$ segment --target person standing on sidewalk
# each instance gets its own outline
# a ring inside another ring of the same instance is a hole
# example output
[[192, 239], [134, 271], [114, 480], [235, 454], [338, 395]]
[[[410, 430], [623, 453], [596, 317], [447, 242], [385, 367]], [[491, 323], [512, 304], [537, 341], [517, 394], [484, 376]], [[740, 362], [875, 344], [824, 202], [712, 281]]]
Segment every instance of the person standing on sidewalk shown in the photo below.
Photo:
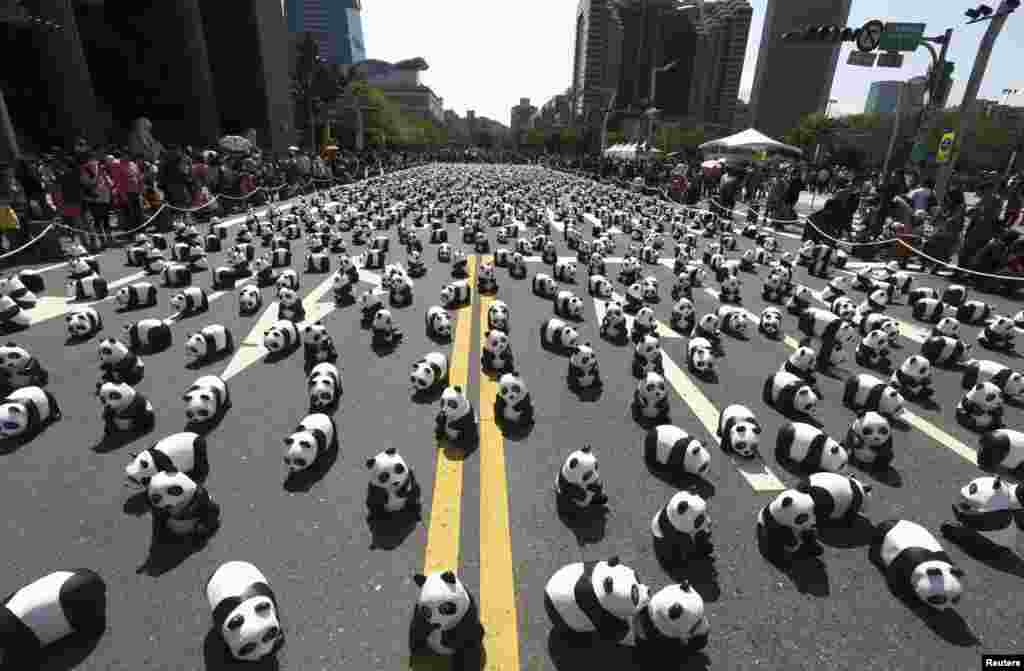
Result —
[[142, 224], [142, 175], [136, 163], [122, 154], [121, 157], [113, 156], [108, 156], [105, 165], [114, 185], [112, 203], [118, 213], [121, 230], [130, 230]]

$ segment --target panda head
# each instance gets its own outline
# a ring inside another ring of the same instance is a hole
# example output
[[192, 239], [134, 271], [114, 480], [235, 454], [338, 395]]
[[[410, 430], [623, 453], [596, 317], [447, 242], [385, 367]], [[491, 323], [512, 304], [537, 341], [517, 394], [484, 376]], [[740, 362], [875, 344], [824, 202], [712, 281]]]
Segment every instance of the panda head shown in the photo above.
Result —
[[263, 346], [272, 353], [278, 353], [283, 352], [294, 343], [283, 327], [278, 325], [274, 325], [264, 333], [263, 340]]
[[910, 583], [914, 591], [921, 601], [936, 610], [943, 610], [951, 608], [958, 603], [962, 595], [963, 590], [962, 579], [965, 572], [946, 561], [935, 559], [920, 563], [914, 570], [910, 578]]
[[101, 364], [112, 365], [121, 361], [130, 354], [130, 350], [126, 344], [114, 338], [106, 338], [99, 343], [98, 348], [98, 357]]
[[856, 312], [856, 307], [851, 299], [845, 296], [836, 299], [831, 306], [831, 311], [841, 319], [848, 321], [852, 320]]
[[629, 619], [647, 605], [649, 599], [648, 588], [639, 582], [635, 571], [621, 564], [617, 557], [612, 557], [607, 562], [601, 561], [594, 567], [592, 579], [596, 596], [603, 609], [622, 619]]
[[478, 269], [478, 278], [486, 280], [492, 280], [495, 276], [495, 268], [492, 262], [482, 262]]
[[160, 471], [151, 476], [147, 489], [147, 500], [153, 508], [172, 515], [180, 512], [191, 503], [198, 489], [198, 485], [185, 474], [175, 470], [169, 471]]
[[590, 445], [585, 445], [584, 447], [571, 453], [563, 463], [561, 470], [562, 477], [570, 483], [584, 488], [590, 485], [599, 484], [601, 479], [597, 460]]
[[642, 289], [643, 299], [647, 301], [653, 301], [657, 300], [659, 292], [659, 287], [657, 279], [652, 277], [647, 277], [642, 284]]
[[251, 285], [246, 285], [241, 291], [238, 298], [239, 308], [240, 312], [244, 315], [253, 314], [258, 310], [262, 302], [262, 298], [258, 289]]
[[766, 289], [776, 290], [782, 286], [784, 282], [784, 275], [776, 270], [774, 268], [766, 277], [763, 283]]
[[664, 508], [664, 512], [673, 528], [692, 536], [700, 532], [711, 533], [711, 520], [708, 514], [706, 501], [698, 495], [687, 491], [680, 491], [673, 496]]
[[887, 356], [889, 352], [888, 348], [889, 340], [888, 336], [881, 329], [874, 329], [862, 338], [860, 345], [882, 356]]
[[895, 342], [899, 335], [899, 327], [895, 319], [888, 317], [884, 317], [878, 321], [876, 327], [884, 332], [888, 337], [891, 342]]
[[779, 524], [791, 529], [799, 535], [806, 532], [814, 533], [817, 525], [814, 507], [814, 501], [810, 495], [795, 489], [789, 489], [778, 495], [768, 506], [769, 513]]
[[343, 273], [348, 272], [355, 267], [353, 262], [350, 256], [346, 254], [342, 254], [338, 256], [338, 262], [339, 274]]
[[819, 368], [825, 365], [832, 366], [839, 366], [845, 363], [848, 357], [842, 343], [838, 340], [830, 343], [827, 342], [823, 344], [822, 354], [826, 356], [828, 360], [823, 360], [819, 358]]
[[471, 606], [469, 593], [452, 570], [437, 572], [428, 575], [418, 574], [414, 575], [414, 582], [420, 589], [417, 607], [417, 614], [429, 624], [431, 629], [446, 631], [455, 627], [465, 617]]
[[695, 309], [692, 301], [686, 298], [680, 298], [673, 306], [672, 313], [674, 319], [682, 321], [692, 318], [695, 313]]
[[808, 415], [816, 415], [819, 398], [816, 392], [808, 385], [801, 385], [795, 392], [793, 396], [793, 408], [796, 412]]
[[653, 372], [648, 372], [639, 384], [639, 389], [640, 395], [649, 400], [655, 402], [659, 402], [667, 399], [667, 385], [665, 380], [660, 374]]
[[515, 371], [501, 375], [498, 382], [498, 394], [508, 405], [513, 406], [529, 396], [529, 391], [523, 379], [519, 373]]
[[525, 257], [521, 252], [517, 251], [512, 254], [511, 259], [511, 265], [517, 267], [521, 267], [525, 265]]
[[487, 351], [496, 354], [502, 354], [509, 350], [510, 343], [508, 334], [501, 330], [497, 329], [489, 329], [485, 334], [485, 342], [483, 346]]
[[419, 264], [422, 260], [422, 255], [420, 251], [414, 249], [408, 253], [408, 261], [410, 265]]
[[[370, 290], [362, 293], [359, 298], [360, 307], [365, 312], [378, 309], [382, 304], [382, 299], [381, 294], [374, 290]], [[442, 290], [442, 298], [444, 294]]]
[[746, 336], [749, 327], [749, 323], [745, 312], [739, 310], [735, 310], [726, 314], [724, 324], [727, 331], [734, 335], [742, 338]]
[[183, 400], [185, 405], [185, 414], [189, 424], [206, 422], [213, 418], [218, 410], [218, 401], [212, 390], [208, 388], [201, 387], [188, 390], [183, 396]]
[[96, 394], [101, 404], [107, 409], [117, 412], [127, 407], [135, 400], [137, 393], [134, 388], [125, 383], [104, 382], [106, 383], [98, 383]]
[[992, 412], [997, 410], [1002, 407], [1003, 403], [1002, 394], [999, 388], [994, 384], [990, 382], [983, 382], [976, 385], [965, 393], [964, 398], [985, 412]]
[[741, 284], [739, 279], [736, 275], [730, 274], [724, 277], [720, 283], [721, 291], [726, 292], [735, 292], [740, 290]]
[[451, 257], [453, 265], [458, 266], [462, 265], [466, 265], [468, 261], [466, 254], [461, 248], [453, 250]]
[[573, 349], [570, 359], [570, 365], [581, 370], [590, 370], [596, 367], [597, 363], [596, 355], [589, 340], [588, 342], [578, 343]]
[[0, 404], [0, 439], [13, 439], [23, 435], [31, 429], [35, 413], [31, 413], [28, 407], [17, 400]]
[[814, 366], [817, 359], [817, 353], [810, 347], [805, 345], [801, 345], [788, 357], [788, 363], [793, 367], [802, 371], [810, 371]]
[[988, 325], [987, 329], [999, 337], [1007, 337], [1013, 334], [1015, 326], [1012, 320], [1007, 317], [1000, 315], [996, 315]]
[[840, 473], [846, 468], [849, 459], [849, 455], [845, 447], [835, 440], [830, 437], [828, 437], [822, 449], [819, 466], [821, 470], [833, 473]]
[[980, 513], [1021, 509], [1021, 503], [1018, 497], [1018, 485], [1005, 482], [1000, 477], [984, 476], [975, 479], [961, 488], [955, 507], [965, 513]]
[[564, 309], [566, 314], [571, 317], [577, 318], [581, 317], [584, 308], [583, 301], [577, 296], [570, 293], [564, 304]]
[[888, 304], [888, 293], [883, 289], [879, 288], [873, 290], [868, 294], [867, 303], [873, 308], [877, 310], [883, 310]]
[[931, 378], [931, 365], [927, 358], [918, 354], [910, 356], [902, 362], [899, 369], [902, 374], [920, 383], [928, 382]]
[[1024, 373], [1016, 371], [1010, 373], [1003, 385], [1002, 391], [1004, 398], [1016, 401], [1024, 400]]
[[866, 411], [854, 420], [852, 427], [853, 431], [868, 448], [879, 448], [889, 443], [892, 437], [891, 427], [886, 417], [876, 411]]
[[708, 313], [700, 317], [697, 325], [700, 332], [712, 335], [717, 335], [719, 331], [720, 320], [716, 314], [712, 313]]
[[220, 628], [221, 635], [233, 657], [241, 661], [257, 661], [272, 653], [285, 637], [279, 621], [279, 615], [274, 599], [270, 596], [261, 594], [244, 600], [227, 614]]
[[639, 282], [635, 282], [627, 287], [626, 292], [627, 297], [636, 301], [644, 301], [644, 296], [643, 285]]
[[296, 473], [308, 468], [315, 462], [319, 449], [317, 438], [310, 430], [300, 430], [283, 439], [285, 450], [283, 462], [290, 473]]
[[958, 339], [960, 334], [960, 323], [955, 317], [942, 317], [938, 323], [933, 328], [933, 334], [951, 338]]
[[330, 338], [327, 328], [319, 321], [306, 325], [302, 331], [303, 340], [306, 344], [315, 345], [320, 345], [320, 343]]
[[650, 361], [654, 359], [660, 352], [660, 342], [658, 337], [648, 334], [641, 337], [635, 345], [635, 350], [636, 356], [645, 360]]
[[503, 330], [508, 329], [509, 311], [507, 304], [502, 301], [494, 301], [488, 308], [488, 321], [492, 328], [499, 328]]
[[448, 284], [443, 286], [440, 292], [440, 299], [443, 304], [452, 304], [456, 301], [457, 293], [456, 285]]
[[193, 333], [188, 336], [185, 345], [185, 354], [186, 362], [191, 364], [199, 361], [203, 359], [209, 354], [207, 351], [207, 344], [206, 340], [201, 333]]
[[279, 285], [277, 289], [277, 299], [282, 305], [289, 306], [295, 305], [299, 302], [299, 298], [297, 292], [289, 286], [285, 285]]
[[24, 348], [13, 342], [0, 346], [0, 368], [10, 371], [15, 371], [24, 369], [32, 358], [30, 353]]
[[463, 417], [467, 415], [471, 412], [471, 406], [461, 386], [456, 385], [447, 387], [442, 393], [440, 401], [441, 412], [444, 412], [449, 421]]
[[771, 307], [766, 307], [761, 312], [759, 320], [759, 327], [761, 331], [769, 335], [778, 335], [781, 331], [782, 313], [777, 308]]
[[759, 441], [762, 430], [760, 424], [752, 418], [733, 423], [723, 440], [729, 447], [731, 451], [745, 458], [753, 458], [759, 454]]

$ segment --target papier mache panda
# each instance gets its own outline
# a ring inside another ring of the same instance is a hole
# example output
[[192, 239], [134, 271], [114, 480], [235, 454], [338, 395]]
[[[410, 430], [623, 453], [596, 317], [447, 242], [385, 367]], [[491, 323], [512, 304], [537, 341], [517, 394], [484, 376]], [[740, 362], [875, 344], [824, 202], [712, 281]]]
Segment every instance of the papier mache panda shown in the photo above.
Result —
[[967, 390], [981, 382], [990, 382], [1000, 389], [1005, 401], [1019, 403], [1024, 402], [1024, 372], [1015, 371], [997, 362], [988, 360], [972, 360], [965, 367], [962, 382], [963, 389]]
[[945, 537], [955, 541], [959, 545], [968, 547], [978, 556], [992, 558], [1017, 552], [1018, 524], [1024, 504], [1024, 489], [1017, 484], [1004, 481], [1000, 477], [984, 476], [975, 479], [960, 489], [958, 497], [952, 508], [956, 524], [943, 524], [940, 530]]
[[25, 348], [13, 342], [9, 342], [4, 345], [0, 345], [0, 385], [6, 392], [26, 386], [45, 386], [49, 380], [49, 375], [38, 359]]
[[561, 352], [568, 352], [575, 346], [579, 337], [578, 331], [561, 319], [551, 318], [541, 324], [540, 328], [541, 344], [546, 349]]
[[107, 338], [100, 342], [98, 348], [98, 355], [102, 381], [117, 382], [124, 382], [131, 385], [137, 385], [144, 377], [145, 367], [144, 362], [124, 343], [114, 338]]
[[784, 563], [794, 559], [819, 556], [824, 552], [817, 538], [817, 525], [814, 500], [810, 494], [796, 489], [790, 489], [781, 493], [766, 506], [759, 511], [757, 517], [757, 534], [760, 547], [764, 555], [771, 560]]
[[336, 410], [343, 390], [341, 374], [332, 362], [322, 362], [312, 367], [307, 379], [307, 390], [310, 401], [310, 412], [328, 412]]
[[138, 489], [147, 488], [153, 476], [160, 471], [180, 471], [199, 483], [205, 479], [209, 468], [206, 441], [201, 435], [191, 432], [181, 432], [164, 437], [142, 452], [133, 456], [125, 469], [126, 485]]
[[210, 361], [215, 358], [226, 354], [234, 350], [234, 342], [231, 332], [225, 326], [218, 324], [212, 324], [202, 328], [199, 332], [188, 335], [185, 344], [185, 357], [187, 366], [197, 366]]
[[514, 365], [509, 336], [505, 331], [493, 329], [485, 332], [483, 342], [481, 346], [481, 366], [484, 371], [490, 373], [504, 373], [512, 370]]
[[810, 495], [814, 502], [815, 518], [819, 526], [837, 525], [851, 526], [859, 516], [866, 512], [872, 487], [852, 477], [834, 472], [818, 472], [811, 474], [807, 480], [801, 483], [798, 489]]
[[169, 321], [157, 319], [142, 319], [137, 322], [126, 324], [123, 328], [128, 344], [132, 351], [147, 354], [154, 354], [168, 349], [172, 343], [172, 334]]
[[425, 316], [426, 330], [429, 337], [441, 340], [449, 340], [452, 335], [452, 329], [451, 318], [447, 310], [439, 306], [431, 306], [426, 312]]
[[430, 352], [412, 364], [410, 375], [411, 392], [415, 395], [428, 393], [447, 383], [449, 370], [447, 357], [442, 352]]
[[206, 583], [206, 596], [212, 612], [214, 626], [232, 658], [241, 661], [257, 661], [275, 652], [283, 645], [285, 638], [280, 622], [278, 601], [265, 576], [251, 563], [240, 561], [229, 561], [219, 566]]
[[337, 426], [331, 416], [321, 413], [312, 413], [304, 418], [290, 435], [283, 440], [285, 451], [283, 461], [290, 477], [310, 469], [322, 467], [330, 455], [338, 453], [339, 445]]
[[998, 387], [990, 382], [982, 382], [964, 392], [956, 408], [956, 418], [961, 425], [973, 431], [983, 432], [1002, 428], [1004, 411], [1002, 395]]
[[919, 600], [934, 609], [943, 610], [956, 605], [960, 600], [963, 591], [962, 580], [964, 572], [955, 566], [936, 538], [924, 527], [906, 520], [891, 520], [877, 525], [871, 551], [871, 560], [884, 571], [893, 591]]
[[151, 307], [157, 305], [157, 289], [153, 284], [146, 282], [136, 283], [124, 287], [121, 287], [115, 295], [115, 300], [121, 310], [128, 310], [147, 307]]
[[966, 363], [969, 358], [972, 349], [972, 345], [962, 340], [945, 336], [929, 336], [922, 344], [921, 353], [933, 365], [947, 367], [954, 367]]
[[446, 656], [452, 656], [481, 647], [485, 631], [479, 620], [479, 613], [474, 598], [452, 570], [428, 574], [416, 574], [413, 581], [420, 589], [410, 630], [410, 648], [414, 654], [426, 652]]
[[[91, 307], [84, 307], [75, 309], [68, 313], [65, 318], [69, 338], [76, 341], [82, 341], [87, 339], [100, 332], [103, 328], [103, 322], [101, 317], [97, 311]], [[27, 319], [25, 325], [29, 325]]]
[[370, 477], [367, 489], [366, 503], [371, 519], [385, 519], [402, 513], [415, 514], [420, 513], [421, 490], [412, 470], [394, 447], [390, 447], [365, 461], [366, 467], [370, 473]]
[[574, 511], [581, 511], [592, 506], [605, 506], [608, 502], [608, 498], [604, 491], [598, 465], [598, 461], [589, 444], [573, 452], [565, 459], [556, 478], [554, 489], [561, 510]]
[[448, 386], [442, 393], [440, 401], [440, 409], [435, 419], [435, 433], [438, 438], [444, 438], [453, 442], [470, 442], [475, 439], [478, 434], [477, 418], [472, 404], [465, 395], [460, 385]]
[[647, 372], [643, 378], [639, 381], [634, 392], [633, 407], [634, 418], [639, 421], [649, 421], [658, 420], [665, 421], [669, 419], [670, 410], [666, 380], [663, 376], [655, 372]]
[[250, 316], [255, 314], [262, 308], [262, 297], [261, 293], [257, 287], [250, 285], [245, 285], [238, 294], [238, 306], [240, 316]]
[[873, 376], [866, 374], [857, 374], [847, 378], [844, 387], [843, 402], [844, 406], [856, 412], [872, 410], [890, 419], [898, 416], [903, 413], [905, 399], [893, 386]]
[[100, 636], [106, 628], [106, 584], [97, 573], [88, 569], [55, 571], [19, 589], [6, 598], [0, 606], [0, 664], [5, 668], [35, 668], [42, 662], [45, 648], [73, 634], [94, 638]]
[[716, 434], [720, 440], [720, 445], [723, 451], [744, 458], [751, 458], [759, 456], [759, 444], [762, 428], [755, 416], [747, 407], [737, 404], [732, 404], [723, 409], [720, 414]]
[[590, 342], [579, 343], [574, 347], [570, 356], [567, 377], [568, 385], [571, 390], [583, 390], [592, 388], [601, 384], [600, 375], [596, 354]]
[[710, 465], [710, 454], [701, 442], [682, 429], [673, 425], [663, 424], [648, 430], [642, 443], [642, 451], [645, 463], [654, 472], [677, 478], [687, 474], [702, 477], [707, 477]]
[[487, 315], [487, 328], [500, 330], [505, 332], [506, 334], [510, 332], [510, 312], [507, 304], [503, 301], [499, 300], [495, 300], [488, 306]]
[[146, 433], [153, 429], [155, 422], [155, 413], [152, 403], [144, 396], [127, 383], [102, 382], [97, 384], [97, 395], [103, 407], [102, 414], [105, 435], [116, 433]]
[[183, 395], [186, 419], [189, 426], [202, 426], [211, 424], [219, 420], [231, 406], [230, 394], [226, 383], [221, 377], [211, 375], [201, 377], [186, 389]]
[[264, 332], [262, 339], [263, 346], [274, 356], [282, 356], [294, 352], [302, 343], [301, 333], [296, 323], [288, 320], [278, 320], [273, 323], [271, 327]]
[[531, 426], [534, 421], [534, 408], [531, 395], [521, 375], [516, 370], [500, 375], [494, 406], [495, 419], [507, 428]]
[[579, 635], [596, 638], [602, 641], [631, 646], [636, 644], [634, 621], [636, 614], [648, 604], [648, 587], [640, 583], [635, 571], [620, 563], [618, 557], [612, 557], [606, 561], [573, 563], [562, 567], [550, 578], [545, 587], [545, 609], [556, 631], [563, 636]]
[[777, 461], [781, 464], [788, 465], [809, 472], [825, 471], [837, 473], [845, 469], [849, 457], [845, 448], [817, 427], [805, 423], [790, 422], [780, 427], [777, 436], [775, 454]]
[[637, 613], [634, 624], [638, 643], [645, 652], [660, 659], [678, 659], [679, 655], [690, 655], [698, 652], [707, 646], [710, 629], [709, 623], [704, 614], [704, 602], [701, 595], [684, 579], [680, 584], [666, 586], [649, 598], [648, 604]]
[[806, 417], [815, 415], [819, 397], [812, 387], [799, 377], [785, 371], [779, 371], [766, 380], [763, 391], [763, 399], [766, 404], [774, 408], [784, 415]]
[[890, 378], [890, 384], [906, 398], [918, 400], [931, 398], [934, 394], [934, 389], [932, 385], [931, 365], [927, 358], [921, 355], [912, 355], [903, 361], [898, 369], [893, 372]]
[[713, 553], [713, 546], [711, 540], [711, 522], [707, 509], [707, 502], [697, 494], [687, 491], [680, 491], [673, 495], [669, 501], [652, 517], [651, 526], [655, 550], [663, 565], [673, 568], [682, 568], [689, 559], [707, 556]]
[[862, 412], [850, 425], [844, 442], [844, 446], [852, 461], [877, 472], [885, 472], [890, 468], [894, 457], [893, 446], [893, 434], [888, 420], [882, 414], [872, 411]]
[[25, 386], [10, 392], [0, 403], [0, 440], [28, 440], [34, 437], [44, 428], [50, 424], [61, 419], [62, 413], [53, 395], [41, 387], [35, 386]]
[[321, 321], [305, 324], [302, 331], [304, 370], [309, 371], [317, 364], [325, 362], [332, 363], [337, 361], [338, 355], [334, 342], [326, 327]]

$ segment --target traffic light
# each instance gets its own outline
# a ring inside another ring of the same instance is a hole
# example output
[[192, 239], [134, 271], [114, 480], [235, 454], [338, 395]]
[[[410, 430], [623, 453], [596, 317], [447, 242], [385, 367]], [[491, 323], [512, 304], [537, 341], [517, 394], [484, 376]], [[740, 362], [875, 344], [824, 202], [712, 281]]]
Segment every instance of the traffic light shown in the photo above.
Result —
[[790, 43], [817, 44], [838, 44], [842, 42], [856, 41], [861, 29], [846, 28], [833, 24], [808, 26], [800, 30], [786, 32], [781, 35], [782, 41]]
[[1012, 12], [1019, 8], [1022, 0], [1004, 0], [1002, 8], [1006, 13]]
[[982, 4], [975, 8], [964, 11], [966, 16], [973, 21], [988, 17], [993, 13], [993, 9], [990, 6]]

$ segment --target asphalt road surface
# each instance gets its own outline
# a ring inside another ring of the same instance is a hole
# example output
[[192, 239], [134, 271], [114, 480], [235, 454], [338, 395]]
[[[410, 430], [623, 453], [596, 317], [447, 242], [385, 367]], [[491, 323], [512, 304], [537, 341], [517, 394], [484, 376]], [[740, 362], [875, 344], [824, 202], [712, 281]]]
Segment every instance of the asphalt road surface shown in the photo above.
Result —
[[[222, 669], [203, 585], [222, 561], [246, 560], [264, 571], [279, 599], [287, 641], [275, 660], [249, 667], [286, 670], [444, 668], [409, 658], [406, 633], [418, 591], [411, 576], [425, 569], [455, 568], [478, 600], [487, 634], [481, 669], [506, 670], [642, 669], [625, 648], [572, 649], [551, 635], [542, 590], [549, 577], [565, 563], [619, 556], [653, 591], [686, 576], [704, 598], [712, 630], [706, 653], [687, 660], [664, 660], [664, 669], [981, 669], [981, 652], [1021, 652], [1021, 566], [988, 566], [942, 541], [968, 576], [958, 618], [935, 619], [896, 598], [868, 557], [866, 525], [827, 537], [822, 562], [785, 574], [761, 558], [755, 542], [755, 513], [783, 486], [799, 480], [774, 460], [774, 436], [785, 419], [761, 401], [762, 385], [792, 351], [753, 332], [747, 342], [724, 337], [717, 382], [702, 382], [685, 372], [686, 338], [667, 332], [661, 341], [671, 370], [671, 422], [702, 438], [713, 456], [706, 486], [716, 550], [713, 561], [694, 562], [684, 574], [669, 575], [653, 555], [649, 520], [676, 490], [646, 470], [639, 446], [645, 431], [631, 419], [631, 349], [598, 338], [596, 302], [588, 295], [583, 267], [572, 290], [586, 302], [580, 333], [596, 347], [605, 387], [597, 398], [580, 399], [566, 388], [567, 359], [541, 349], [537, 327], [552, 314], [552, 302], [533, 296], [529, 280], [514, 280], [500, 268], [498, 298], [510, 305], [512, 352], [535, 401], [537, 423], [526, 437], [503, 438], [490, 421], [495, 385], [480, 374], [481, 298], [457, 312], [454, 344], [439, 346], [424, 334], [424, 313], [452, 275], [420, 228], [429, 273], [416, 281], [414, 305], [392, 310], [406, 337], [393, 353], [374, 354], [355, 305], [334, 308], [330, 292], [309, 302], [338, 344], [345, 392], [338, 412], [341, 454], [325, 476], [306, 491], [285, 490], [281, 442], [308, 411], [301, 351], [278, 362], [256, 359], [244, 368], [226, 358], [195, 371], [184, 368], [185, 335], [211, 323], [224, 324], [241, 343], [261, 318], [239, 316], [235, 292], [219, 293], [206, 313], [175, 322], [171, 349], [148, 357], [140, 389], [157, 407], [156, 431], [122, 446], [105, 445], [97, 398], [97, 340], [68, 346], [60, 299], [66, 268], [46, 269], [45, 320], [9, 338], [29, 348], [51, 373], [49, 386], [65, 416], [28, 444], [0, 456], [6, 479], [0, 497], [5, 514], [3, 589], [10, 592], [53, 570], [88, 566], [106, 578], [109, 596], [107, 633], [94, 645], [61, 647], [43, 669]], [[233, 407], [209, 436], [211, 472], [206, 485], [223, 510], [223, 528], [198, 552], [150, 552], [150, 519], [130, 505], [123, 470], [129, 455], [184, 427], [181, 393], [195, 378], [230, 368]], [[972, 460], [978, 437], [957, 424], [952, 412], [959, 396], [960, 373], [936, 372], [936, 407], [909, 406], [915, 420], [896, 432], [895, 477], [874, 484], [870, 520], [909, 518], [937, 533], [959, 488], [982, 473]], [[480, 447], [468, 454], [439, 449], [431, 431], [437, 405], [410, 402], [407, 373], [412, 361], [435, 349], [446, 353], [484, 422]], [[366, 458], [390, 446], [400, 449], [423, 488], [424, 520], [403, 539], [374, 539], [365, 521]], [[604, 524], [575, 532], [559, 519], [551, 486], [567, 454], [589, 442], [599, 458], [611, 511]], [[763, 467], [738, 466], [719, 450], [705, 423], [730, 403], [745, 403], [764, 424]], [[570, 197], [585, 205], [587, 182], [539, 169], [526, 175], [539, 208]], [[821, 375], [823, 428], [840, 440], [854, 416], [840, 404], [842, 381]], [[161, 288], [158, 307], [118, 314], [111, 300], [97, 304], [109, 336], [133, 319], [171, 316], [170, 289]], [[414, 170], [379, 180], [423, 206], [458, 190], [458, 179], [402, 190]], [[905, 324], [896, 361], [918, 350], [922, 330], [903, 303], [887, 309]], [[661, 281], [657, 318], [669, 323], [671, 267], [649, 264], [642, 272]], [[101, 272], [111, 283], [137, 274], [115, 249], [100, 256]], [[767, 268], [759, 267], [756, 275], [743, 274], [743, 306], [756, 314], [764, 307], [759, 288]], [[713, 277], [692, 297], [700, 314], [718, 308]], [[1010, 315], [1021, 307], [1000, 296], [976, 295]], [[301, 273], [303, 297], [331, 276]], [[778, 237], [783, 249], [794, 250], [800, 242], [794, 226]], [[338, 190], [342, 203], [358, 202], [365, 185]], [[493, 167], [474, 167], [497, 185], [510, 178]], [[389, 262], [406, 260], [392, 228]], [[796, 281], [820, 290], [825, 284], [798, 268]], [[1008, 406], [1006, 425], [1021, 427], [1022, 410]], [[304, 242], [293, 243], [296, 270], [303, 271]], [[915, 285], [943, 286], [943, 279], [915, 274]], [[376, 275], [364, 271], [358, 292], [373, 288]], [[629, 240], [618, 234], [613, 259], [621, 259]], [[552, 235], [562, 256], [571, 255], [555, 225]], [[985, 353], [986, 357], [1020, 368], [1020, 359]], [[784, 330], [798, 338], [795, 316], [785, 315]], [[457, 226], [447, 224], [451, 242], [461, 247]], [[973, 343], [979, 328], [964, 326], [964, 338]], [[209, 288], [209, 273], [200, 273], [194, 284]], [[209, 266], [222, 265], [224, 253], [210, 254]], [[249, 361], [255, 348], [245, 344], [238, 355]], [[536, 259], [528, 272], [551, 272]], [[627, 202], [638, 197], [619, 190], [614, 197]], [[262, 296], [273, 315], [272, 288]], [[445, 167], [449, 176], [468, 168]]]

